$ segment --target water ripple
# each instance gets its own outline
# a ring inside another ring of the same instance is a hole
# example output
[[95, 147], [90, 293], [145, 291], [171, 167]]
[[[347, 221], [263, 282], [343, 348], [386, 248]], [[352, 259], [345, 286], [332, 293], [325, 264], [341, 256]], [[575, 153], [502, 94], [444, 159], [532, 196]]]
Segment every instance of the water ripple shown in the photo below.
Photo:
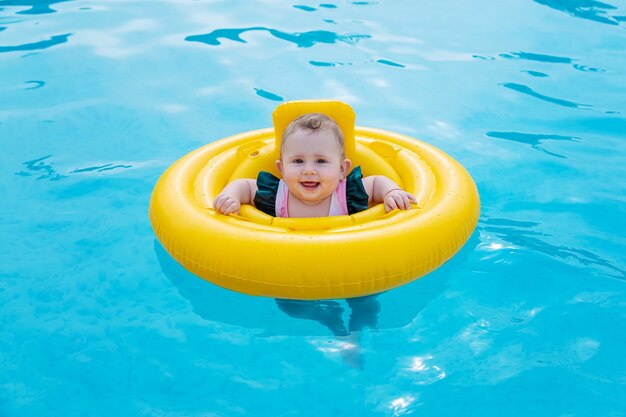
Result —
[[549, 77], [549, 75], [541, 72], [529, 70], [527, 70], [522, 72], [525, 72], [532, 76], [541, 78], [548, 77]]
[[43, 157], [28, 161], [23, 162], [23, 165], [25, 165], [25, 170], [20, 171], [16, 173], [16, 175], [23, 176], [37, 176], [36, 180], [45, 179], [52, 181], [57, 181], [67, 177], [64, 175], [62, 175], [57, 172], [52, 165], [54, 163], [47, 161], [45, 161], [53, 155], [48, 155]]
[[30, 51], [35, 50], [46, 49], [67, 42], [69, 37], [71, 33], [60, 35], [53, 35], [50, 39], [42, 41], [12, 46], [0, 46], [0, 53], [6, 52], [23, 51]]
[[376, 60], [376, 62], [381, 64], [390, 66], [395, 67], [405, 68], [407, 66], [395, 62], [383, 59], [378, 59], [380, 60]]
[[540, 224], [533, 222], [523, 222], [501, 218], [489, 218], [484, 221], [484, 230], [493, 233], [500, 239], [511, 244], [513, 248], [522, 249], [526, 249], [542, 253], [553, 258], [565, 261], [574, 260], [585, 266], [594, 265], [614, 273], [605, 275], [626, 281], [626, 272], [600, 256], [590, 251], [567, 246], [560, 246], [551, 244], [541, 239], [551, 235], [531, 229]]
[[385, 59], [371, 59], [369, 60], [355, 63], [351, 62], [336, 62], [318, 61], [310, 60], [309, 64], [320, 67], [335, 67], [342, 66], [365, 65], [375, 63], [397, 68], [407, 68], [407, 65], [402, 64], [392, 61]]
[[278, 95], [268, 91], [261, 89], [255, 88], [256, 94], [261, 97], [274, 101], [282, 101], [285, 99], [284, 98]]
[[481, 60], [489, 61], [493, 61], [497, 58], [491, 57], [493, 56], [483, 55], [473, 54], [472, 57], [473, 58]]
[[16, 175], [26, 177], [35, 176], [37, 180], [44, 180], [57, 181], [66, 178], [72, 174], [101, 173], [121, 169], [128, 169], [140, 166], [142, 164], [133, 162], [134, 166], [129, 163], [107, 163], [75, 169], [68, 172], [65, 171], [66, 176], [53, 167], [54, 163], [49, 160], [53, 155], [46, 155], [46, 156], [32, 160], [23, 162], [25, 169], [14, 174]]
[[317, 10], [316, 8], [304, 5], [294, 5], [293, 7], [297, 9], [299, 9], [308, 12], [316, 11]]
[[587, 109], [595, 107], [593, 105], [582, 104], [570, 101], [552, 97], [541, 94], [535, 91], [529, 87], [525, 85], [514, 83], [504, 83], [499, 85], [501, 85], [512, 90], [537, 98], [541, 100], [562, 106], [572, 108], [576, 108]]
[[584, 65], [574, 64], [573, 67], [577, 70], [584, 72], [605, 72], [607, 71], [601, 68], [598, 68], [586, 66]]
[[314, 66], [323, 67], [331, 67], [348, 65], [348, 66], [353, 64], [350, 63], [334, 62], [316, 61], [310, 60], [309, 63], [310, 64]]
[[525, 52], [515, 52], [500, 54], [500, 57], [511, 59], [519, 59], [551, 63], [571, 63], [575, 60], [567, 57], [562, 57], [550, 55]]
[[[521, 51], [517, 52], [500, 53], [498, 56], [505, 59], [514, 60], [523, 60], [553, 64], [570, 64], [575, 69], [584, 72], [605, 72], [605, 69], [576, 64], [577, 59], [567, 57]], [[489, 56], [478, 55], [476, 54], [471, 56], [476, 59], [487, 60], [495, 60], [496, 58]], [[530, 73], [532, 71], [526, 71]]]
[[[309, 12], [317, 11], [318, 9], [314, 7], [303, 5], [294, 5], [293, 7], [304, 11]], [[335, 9], [338, 7], [337, 6], [333, 4], [323, 3], [318, 5], [321, 8], [331, 9]]]
[[66, 2], [72, 0], [57, 0], [53, 1], [37, 0], [21, 0], [0, 0], [0, 7], [7, 6], [27, 6], [31, 8], [29, 9], [17, 12], [16, 14], [43, 14], [54, 13], [57, 11], [49, 7], [53, 4]]
[[568, 14], [575, 17], [595, 21], [601, 23], [612, 25], [619, 25], [622, 20], [623, 22], [622, 16], [612, 16], [607, 13], [608, 10], [614, 10], [618, 8], [609, 4], [594, 0], [533, 0], [537, 3]]
[[38, 89], [44, 86], [45, 84], [45, 82], [44, 81], [36, 80], [28, 80], [30, 81], [26, 81], [25, 84], [33, 84], [30, 86], [23, 89], [25, 90], [31, 90]]
[[311, 47], [319, 43], [331, 44], [339, 42], [343, 42], [353, 44], [363, 39], [371, 38], [371, 35], [359, 34], [355, 34], [341, 35], [334, 32], [322, 30], [314, 31], [289, 33], [270, 28], [260, 27], [249, 27], [251, 28], [233, 29], [217, 29], [207, 34], [186, 36], [185, 41], [204, 43], [210, 45], [221, 45], [220, 39], [228, 39], [236, 42], [247, 43], [241, 36], [243, 33], [253, 31], [266, 31], [276, 38], [295, 44], [299, 47], [306, 48]]
[[490, 137], [512, 141], [527, 144], [533, 148], [549, 155], [561, 158], [566, 158], [565, 156], [554, 153], [547, 150], [542, 147], [543, 141], [548, 140], [573, 141], [579, 141], [580, 138], [568, 136], [545, 134], [534, 134], [515, 132], [504, 132], [490, 131], [485, 134]]
[[132, 165], [118, 164], [114, 165], [114, 164], [109, 163], [102, 165], [96, 166], [77, 169], [74, 170], [70, 172], [71, 174], [75, 173], [92, 172], [92, 171], [99, 172], [108, 171], [120, 168], [129, 169], [127, 168], [132, 168]]

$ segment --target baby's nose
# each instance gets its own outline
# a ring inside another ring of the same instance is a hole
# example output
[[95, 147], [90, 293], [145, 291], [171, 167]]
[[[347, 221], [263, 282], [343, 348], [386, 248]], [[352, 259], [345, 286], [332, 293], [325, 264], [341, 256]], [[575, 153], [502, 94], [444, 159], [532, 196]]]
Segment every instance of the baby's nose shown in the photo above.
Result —
[[306, 163], [303, 168], [303, 171], [306, 173], [316, 173], [314, 164], [310, 163]]

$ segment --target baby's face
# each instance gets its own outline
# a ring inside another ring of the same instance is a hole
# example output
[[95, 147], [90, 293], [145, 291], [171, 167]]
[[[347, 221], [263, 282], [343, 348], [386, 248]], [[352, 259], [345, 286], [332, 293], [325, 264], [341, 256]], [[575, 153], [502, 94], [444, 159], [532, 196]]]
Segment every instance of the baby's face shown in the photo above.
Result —
[[341, 148], [332, 132], [325, 130], [312, 132], [299, 129], [288, 136], [284, 142], [281, 152], [281, 160], [276, 162], [278, 168], [292, 195], [302, 202], [308, 205], [315, 205], [321, 203], [332, 194], [346, 174], [352, 162], [343, 158]]

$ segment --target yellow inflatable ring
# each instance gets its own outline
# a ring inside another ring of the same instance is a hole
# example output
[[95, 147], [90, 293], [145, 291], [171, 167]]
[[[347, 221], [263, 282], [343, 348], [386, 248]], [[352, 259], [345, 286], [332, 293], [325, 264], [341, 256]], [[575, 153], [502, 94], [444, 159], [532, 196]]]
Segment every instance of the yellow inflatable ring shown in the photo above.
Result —
[[[205, 145], [176, 161], [157, 181], [150, 203], [150, 219], [157, 238], [171, 255], [189, 271], [215, 284], [242, 293], [280, 298], [303, 299], [347, 298], [372, 294], [396, 287], [427, 274], [452, 257], [468, 239], [476, 225], [479, 213], [479, 196], [473, 180], [461, 165], [443, 152], [427, 144], [406, 136], [382, 130], [354, 126], [354, 111], [344, 103], [335, 101], [299, 101], [281, 104], [274, 113], [274, 128], [246, 132]], [[344, 132], [347, 157], [353, 160], [353, 166], [361, 166], [364, 175], [384, 174], [417, 197], [418, 205], [410, 210], [396, 210], [386, 214], [382, 203], [354, 215], [319, 218], [273, 218], [250, 206], [243, 206], [239, 215], [220, 215], [212, 209], [212, 201], [228, 182], [238, 178], [255, 178], [261, 169], [279, 175], [274, 162], [279, 156], [280, 139], [286, 125], [297, 116], [312, 112], [325, 113], [337, 121]]]

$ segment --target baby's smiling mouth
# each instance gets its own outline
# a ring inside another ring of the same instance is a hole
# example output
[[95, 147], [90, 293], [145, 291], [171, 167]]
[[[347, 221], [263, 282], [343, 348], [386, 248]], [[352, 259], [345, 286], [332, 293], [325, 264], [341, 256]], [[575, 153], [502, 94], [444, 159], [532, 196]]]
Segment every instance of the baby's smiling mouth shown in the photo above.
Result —
[[319, 182], [311, 181], [303, 181], [299, 183], [306, 189], [312, 189], [316, 188], [319, 184]]

